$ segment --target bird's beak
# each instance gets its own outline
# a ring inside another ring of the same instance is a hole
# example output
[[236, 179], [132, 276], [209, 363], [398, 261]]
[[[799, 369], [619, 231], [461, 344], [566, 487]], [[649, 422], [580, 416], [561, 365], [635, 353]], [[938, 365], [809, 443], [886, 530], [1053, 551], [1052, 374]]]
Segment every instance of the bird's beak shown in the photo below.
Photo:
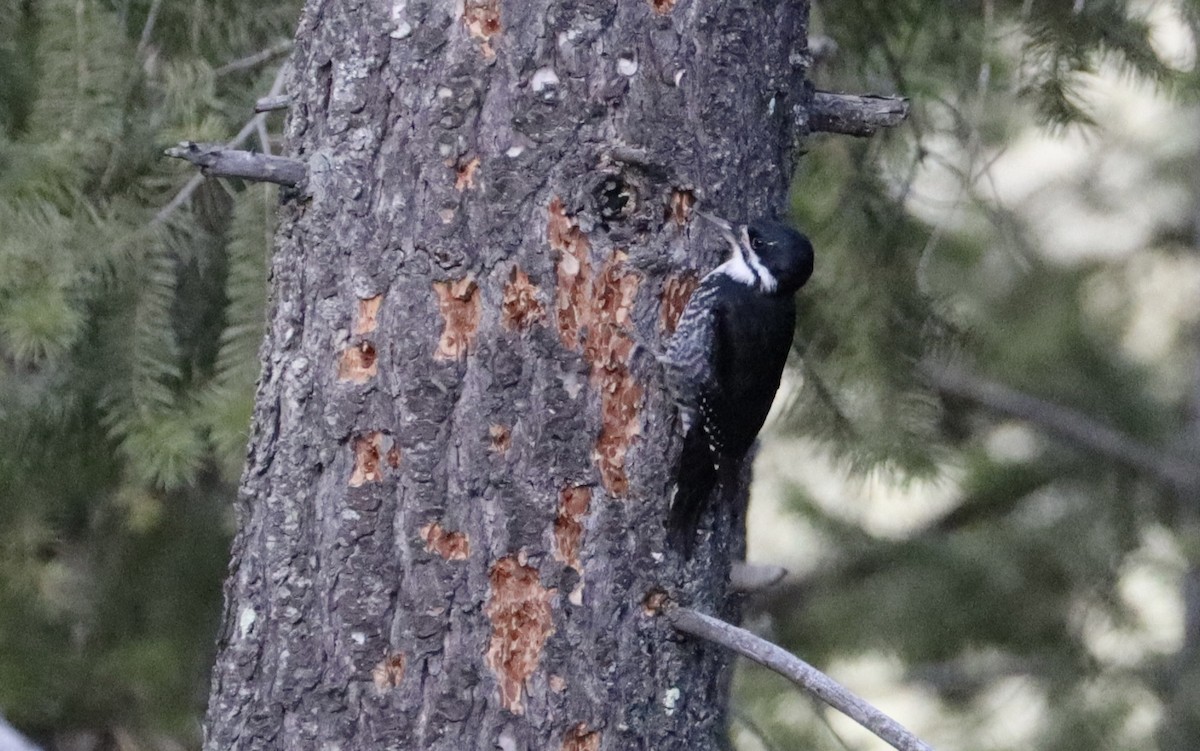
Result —
[[715, 225], [725, 233], [732, 233], [732, 224], [729, 222], [705, 211], [694, 209], [694, 213], [709, 222]]
[[[740, 228], [740, 233], [735, 232], [735, 227], [728, 221], [707, 212], [693, 209], [694, 213], [718, 228], [722, 236], [729, 244], [734, 253], [742, 253], [742, 247], [749, 247], [748, 239], [745, 226]], [[743, 236], [741, 238], [737, 237], [739, 233]]]

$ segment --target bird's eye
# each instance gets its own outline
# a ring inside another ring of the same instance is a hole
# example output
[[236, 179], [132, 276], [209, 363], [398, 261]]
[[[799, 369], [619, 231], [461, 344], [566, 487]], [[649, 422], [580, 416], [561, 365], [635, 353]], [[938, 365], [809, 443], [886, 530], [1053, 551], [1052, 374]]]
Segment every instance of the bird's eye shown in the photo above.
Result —
[[759, 251], [762, 245], [761, 237], [755, 232], [748, 233], [751, 249], [755, 251]]

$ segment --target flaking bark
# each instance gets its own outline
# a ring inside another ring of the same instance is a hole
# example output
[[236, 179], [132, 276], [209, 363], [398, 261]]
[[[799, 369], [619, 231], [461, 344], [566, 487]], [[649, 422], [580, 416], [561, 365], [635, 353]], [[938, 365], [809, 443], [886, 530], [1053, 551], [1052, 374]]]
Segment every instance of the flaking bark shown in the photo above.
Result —
[[804, 122], [806, 4], [706, 1], [602, 3], [569, 0], [361, 3], [350, 0], [310, 0], [297, 33], [285, 155], [306, 166], [305, 193], [284, 203], [271, 274], [272, 301], [225, 613], [206, 726], [206, 749], [704, 749], [722, 748], [729, 658], [720, 648], [681, 638], [642, 604], [653, 592], [736, 621], [726, 584], [730, 560], [742, 552], [741, 514], [724, 514], [687, 566], [665, 545], [663, 527], [679, 430], [651, 357], [681, 306], [680, 293], [720, 259], [723, 244], [689, 216], [695, 199], [735, 219], [776, 212], [784, 204], [797, 122]]

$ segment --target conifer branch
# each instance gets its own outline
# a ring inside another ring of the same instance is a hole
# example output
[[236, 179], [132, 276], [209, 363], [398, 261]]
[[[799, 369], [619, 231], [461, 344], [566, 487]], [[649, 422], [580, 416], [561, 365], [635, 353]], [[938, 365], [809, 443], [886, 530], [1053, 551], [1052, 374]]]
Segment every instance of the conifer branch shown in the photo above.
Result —
[[716, 618], [686, 608], [674, 607], [665, 611], [666, 618], [676, 630], [719, 644], [789, 679], [807, 693], [849, 717], [898, 751], [932, 751], [931, 747], [915, 736], [894, 720], [820, 671], [782, 648], [743, 629]]
[[[151, 225], [162, 223], [176, 210], [188, 201], [205, 179], [204, 174], [195, 174], [165, 207], [159, 210], [151, 222]], [[257, 131], [258, 123], [267, 117], [267, 112], [261, 112], [252, 117], [233, 138], [224, 145], [229, 148], [234, 148], [241, 145], [253, 134]], [[278, 96], [283, 87], [288, 67], [286, 63], [278, 69], [267, 99]]]
[[1159, 449], [1145, 445], [1132, 437], [1083, 413], [1019, 391], [997, 382], [991, 381], [950, 365], [927, 362], [920, 366], [921, 375], [938, 391], [945, 395], [966, 399], [997, 413], [1030, 422], [1052, 436], [1155, 478], [1176, 489], [1194, 487], [1200, 480], [1197, 468]]
[[299, 160], [235, 149], [230, 149], [218, 144], [202, 144], [186, 141], [164, 151], [167, 156], [183, 159], [201, 168], [205, 175], [223, 177], [235, 177], [260, 182], [269, 182], [291, 187], [298, 185], [306, 178], [307, 166]]
[[897, 126], [907, 118], [909, 111], [908, 100], [904, 98], [872, 95], [859, 95], [820, 91], [815, 91], [809, 112], [809, 131], [833, 133], [861, 137], [873, 136], [878, 130]]

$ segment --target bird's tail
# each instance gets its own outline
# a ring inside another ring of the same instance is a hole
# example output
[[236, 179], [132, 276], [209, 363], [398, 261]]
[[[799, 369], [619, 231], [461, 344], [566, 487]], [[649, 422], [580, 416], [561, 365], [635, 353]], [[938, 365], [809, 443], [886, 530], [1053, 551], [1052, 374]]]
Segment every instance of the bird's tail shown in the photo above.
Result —
[[701, 518], [720, 487], [722, 495], [736, 492], [739, 462], [718, 456], [710, 447], [701, 427], [695, 426], [686, 434], [676, 477], [676, 491], [668, 517], [668, 541], [670, 545], [681, 547], [686, 556], [690, 557]]

